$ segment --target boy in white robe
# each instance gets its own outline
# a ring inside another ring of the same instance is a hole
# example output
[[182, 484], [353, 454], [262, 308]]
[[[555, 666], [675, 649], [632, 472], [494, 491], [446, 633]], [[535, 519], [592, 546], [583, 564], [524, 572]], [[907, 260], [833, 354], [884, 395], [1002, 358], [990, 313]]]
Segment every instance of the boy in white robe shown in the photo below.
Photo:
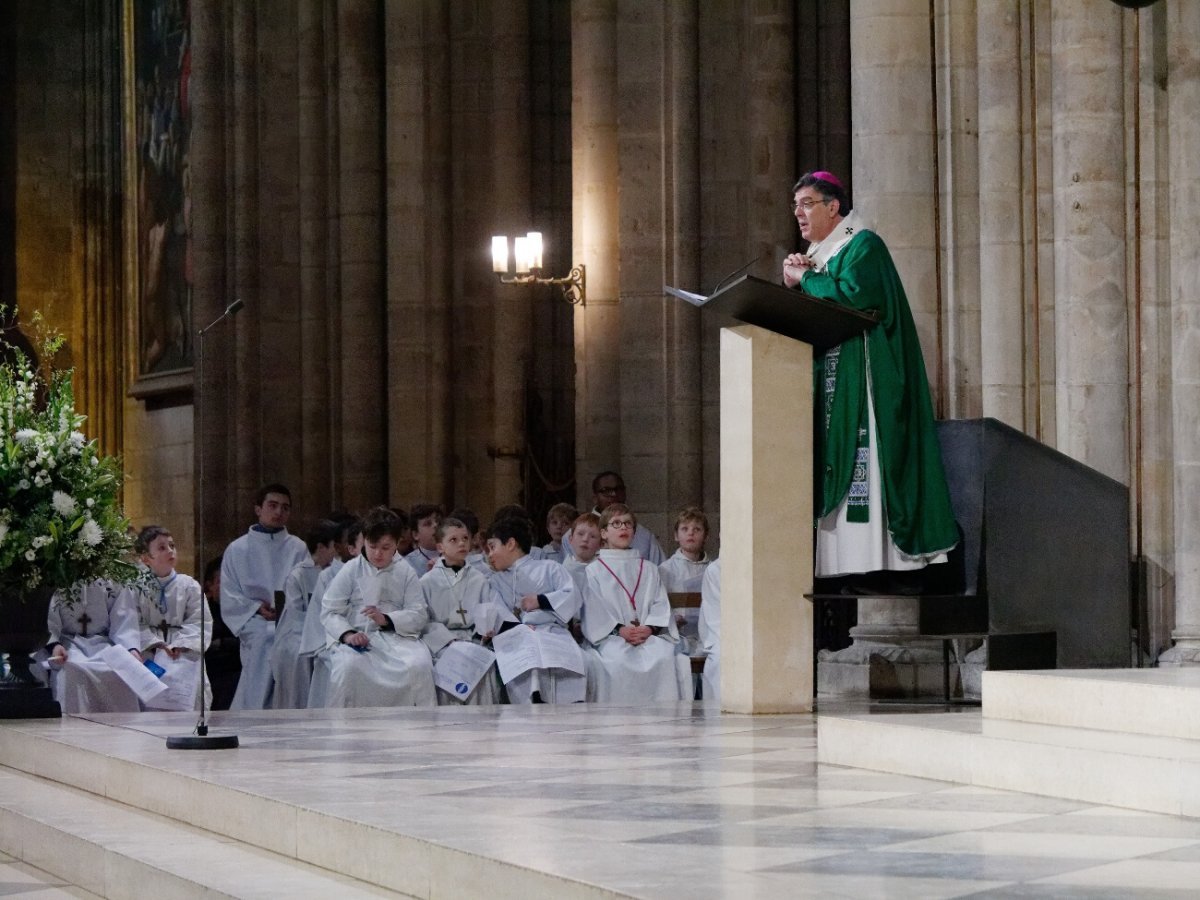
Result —
[[329, 677], [329, 656], [328, 641], [321, 618], [323, 597], [333, 579], [345, 564], [359, 555], [363, 545], [360, 519], [347, 515], [334, 520], [340, 522], [342, 529], [335, 547], [335, 557], [327, 567], [320, 572], [308, 603], [299, 651], [301, 656], [309, 660], [311, 675], [306, 703], [307, 708], [324, 708], [328, 691]]
[[466, 559], [466, 565], [476, 570], [486, 578], [490, 578], [493, 570], [487, 560], [485, 549], [486, 539], [482, 531], [478, 516], [472, 509], [464, 507], [457, 507], [448, 516], [462, 522], [467, 528], [471, 536], [470, 545]]
[[[143, 564], [149, 568], [157, 582], [157, 591], [143, 589], [138, 592], [142, 653], [149, 667], [151, 661], [162, 672], [158, 676], [168, 689], [143, 704], [147, 710], [198, 710], [200, 701], [201, 653], [207, 648], [212, 632], [212, 622], [205, 616], [203, 636], [201, 632], [201, 608], [204, 601], [200, 585], [193, 577], [175, 571], [176, 550], [172, 535], [162, 526], [151, 525], [142, 529], [136, 542]], [[211, 688], [205, 678], [204, 687], [205, 703], [211, 703]]]
[[628, 704], [672, 702], [691, 698], [691, 674], [686, 658], [676, 653], [677, 635], [666, 592], [659, 577], [658, 569], [630, 547], [637, 523], [631, 511], [621, 503], [608, 505], [601, 517], [601, 534], [605, 544], [587, 570], [583, 612], [583, 634], [595, 647], [590, 652], [598, 657], [594, 684], [590, 685], [589, 701]]
[[701, 589], [702, 599], [699, 622], [699, 634], [702, 648], [706, 654], [702, 680], [701, 698], [706, 705], [720, 705], [720, 558], [707, 567], [704, 575]]
[[[699, 593], [704, 573], [711, 561], [705, 552], [705, 544], [709, 531], [707, 516], [699, 507], [691, 506], [682, 510], [676, 518], [675, 535], [678, 548], [673, 555], [659, 566], [660, 577], [668, 593]], [[701, 649], [697, 627], [698, 610], [674, 609], [675, 621], [680, 637], [678, 650], [686, 656], [698, 655]]]
[[48, 612], [50, 683], [53, 697], [67, 714], [95, 712], [136, 712], [140, 710], [137, 694], [97, 655], [112, 645], [124, 647], [141, 663], [140, 633], [137, 602], [132, 591], [104, 580], [98, 580], [81, 586], [78, 600], [70, 601], [59, 592], [52, 597]]
[[301, 656], [300, 647], [307, 616], [307, 608], [318, 577], [334, 558], [336, 543], [341, 533], [341, 526], [329, 519], [321, 519], [309, 531], [304, 539], [310, 556], [295, 567], [285, 580], [284, 587], [285, 604], [276, 626], [276, 633], [271, 653], [272, 672], [275, 683], [273, 706], [278, 709], [306, 709], [312, 670], [312, 656]]
[[[421, 636], [433, 657], [435, 668], [439, 658], [450, 644], [459, 641], [483, 643], [476, 625], [476, 614], [480, 607], [488, 603], [489, 591], [488, 579], [465, 563], [472, 538], [467, 526], [461, 520], [448, 517], [439, 524], [437, 530], [437, 547], [440, 557], [434, 567], [419, 580], [429, 611], [430, 619]], [[461, 697], [437, 687], [438, 705], [491, 705], [500, 702], [500, 685], [499, 678], [494, 664], [467, 697]]]
[[[599, 517], [610, 503], [627, 504], [626, 486], [621, 475], [610, 469], [595, 475], [592, 484], [594, 506], [592, 511]], [[639, 552], [641, 556], [657, 566], [664, 561], [665, 556], [655, 535], [640, 524], [634, 531], [631, 547]], [[563, 542], [564, 553], [569, 555], [574, 552], [569, 540]]]
[[586, 569], [595, 558], [601, 546], [600, 517], [594, 513], [589, 512], [578, 516], [571, 525], [567, 538], [574, 548], [574, 553], [567, 558], [563, 565], [574, 581], [578, 595], [582, 600], [586, 585]]
[[563, 544], [563, 537], [570, 531], [575, 520], [578, 516], [578, 511], [569, 503], [558, 503], [553, 505], [547, 513], [546, 526], [547, 532], [551, 540], [543, 548], [543, 557], [561, 563], [565, 563]]
[[304, 542], [286, 530], [291, 510], [291, 492], [282, 484], [268, 484], [258, 491], [254, 508], [257, 521], [248, 532], [232, 542], [223, 555], [221, 575], [221, 610], [224, 621], [239, 638], [242, 670], [230, 709], [267, 709], [271, 704], [274, 682], [271, 670], [270, 652], [276, 629], [275, 593], [282, 592], [287, 574], [309, 555]]
[[414, 548], [404, 558], [413, 568], [419, 578], [423, 576], [436, 564], [438, 557], [436, 531], [442, 517], [442, 508], [433, 504], [417, 504], [412, 507], [411, 516], [413, 531]]
[[361, 555], [347, 563], [334, 578], [322, 600], [322, 620], [330, 646], [330, 674], [326, 706], [334, 708], [380, 706], [436, 706], [431, 654], [419, 636], [428, 621], [428, 609], [414, 569], [396, 551], [402, 527], [400, 518], [384, 506], [369, 512], [362, 523], [365, 547]]
[[[552, 667], [528, 669], [505, 683], [510, 703], [562, 703], [581, 702], [586, 699], [587, 680], [585, 660], [570, 635], [567, 624], [578, 614], [579, 604], [573, 581], [561, 564], [548, 560], [531, 558], [532, 528], [526, 519], [511, 518], [498, 521], [491, 527], [487, 543], [490, 564], [494, 570], [490, 580], [490, 606], [498, 623], [497, 632], [520, 627], [566, 636], [571, 642], [567, 653], [574, 668]], [[493, 637], [490, 627], [485, 639]]]

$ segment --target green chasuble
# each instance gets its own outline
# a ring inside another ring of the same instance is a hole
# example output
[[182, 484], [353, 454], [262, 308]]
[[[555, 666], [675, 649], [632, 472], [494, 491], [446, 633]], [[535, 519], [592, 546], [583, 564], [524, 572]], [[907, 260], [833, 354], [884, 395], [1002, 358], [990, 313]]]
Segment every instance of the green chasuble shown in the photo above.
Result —
[[[804, 275], [799, 288], [815, 297], [832, 300], [857, 310], [876, 312], [880, 321], [861, 337], [852, 338], [836, 348], [836, 375], [827, 416], [818, 415], [815, 439], [816, 482], [822, 493], [813, 500], [820, 517], [829, 514], [846, 497], [853, 480], [860, 428], [867, 427], [867, 362], [868, 356], [877, 433], [867, 439], [876, 440], [888, 528], [897, 547], [907, 555], [918, 556], [950, 550], [959, 540], [936, 435], [926, 372], [916, 330], [901, 281], [885, 244], [875, 233], [863, 229], [848, 241], [821, 272], [809, 271]], [[823, 387], [827, 353], [814, 357], [814, 384], [817, 410], [826, 410]]]

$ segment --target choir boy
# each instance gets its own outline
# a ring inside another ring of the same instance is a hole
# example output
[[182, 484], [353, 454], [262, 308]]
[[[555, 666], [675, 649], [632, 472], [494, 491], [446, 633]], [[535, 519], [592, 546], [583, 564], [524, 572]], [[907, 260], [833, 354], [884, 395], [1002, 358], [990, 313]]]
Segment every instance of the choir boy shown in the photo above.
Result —
[[[707, 516], [700, 507], [691, 506], [682, 510], [676, 518], [675, 535], [678, 548], [673, 555], [659, 566], [660, 576], [668, 593], [685, 592], [699, 594], [704, 573], [711, 561], [704, 550], [709, 530]], [[696, 623], [697, 610], [692, 610], [690, 619], [686, 610], [675, 610], [676, 624], [680, 634], [679, 650], [686, 655], [693, 655], [699, 652], [699, 639]]]
[[[150, 710], [190, 710], [199, 708], [200, 658], [211, 637], [213, 623], [205, 618], [203, 635], [201, 629], [203, 595], [199, 584], [193, 577], [175, 571], [176, 550], [172, 534], [161, 526], [151, 524], [139, 533], [136, 546], [142, 562], [150, 571], [157, 583], [156, 588], [138, 590], [142, 654], [148, 665], [152, 662], [167, 690], [144, 704]], [[211, 702], [211, 690], [206, 680], [204, 685], [205, 703]]]
[[326, 706], [335, 708], [381, 706], [436, 706], [431, 654], [419, 637], [430, 616], [414, 569], [396, 551], [402, 528], [400, 519], [387, 507], [376, 507], [363, 520], [364, 549], [360, 556], [345, 564], [332, 581], [322, 599], [322, 620], [330, 646], [330, 674]]
[[505, 682], [510, 703], [568, 703], [585, 701], [586, 695], [585, 661], [568, 630], [569, 621], [579, 613], [579, 603], [573, 580], [560, 563], [531, 557], [532, 529], [526, 518], [501, 519], [492, 525], [487, 542], [489, 561], [494, 571], [490, 581], [490, 599], [496, 618], [502, 621], [497, 630], [526, 626], [536, 632], [565, 636], [570, 645], [558, 642], [563, 658], [572, 667], [560, 666], [528, 669]]
[[257, 492], [254, 509], [257, 520], [246, 533], [232, 542], [224, 553], [221, 572], [221, 610], [223, 619], [239, 639], [242, 671], [230, 709], [265, 709], [271, 706], [274, 682], [271, 670], [270, 654], [275, 635], [276, 621], [275, 592], [282, 592], [287, 575], [309, 555], [302, 539], [288, 533], [286, 527], [291, 511], [291, 493], [283, 484], [267, 484]]
[[363, 545], [361, 521], [350, 514], [331, 517], [341, 525], [340, 535], [335, 545], [335, 557], [318, 577], [306, 610], [305, 624], [301, 639], [300, 650], [301, 655], [311, 660], [312, 672], [307, 699], [307, 708], [325, 708], [329, 679], [329, 657], [328, 642], [321, 616], [324, 595], [335, 576], [346, 563], [359, 556]]
[[312, 657], [301, 654], [300, 649], [307, 616], [307, 607], [319, 576], [335, 557], [337, 543], [342, 531], [341, 526], [329, 519], [318, 520], [306, 535], [305, 541], [309, 556], [295, 567], [285, 580], [284, 589], [285, 604], [276, 626], [276, 633], [271, 655], [272, 671], [275, 682], [274, 707], [280, 709], [306, 709], [312, 670]]
[[553, 505], [547, 513], [546, 528], [551, 540], [543, 547], [544, 557], [560, 563], [564, 563], [563, 537], [571, 528], [578, 515], [577, 510], [569, 503], [558, 503]]
[[589, 699], [608, 703], [633, 704], [680, 701], [691, 697], [691, 674], [687, 659], [677, 654], [675, 645], [678, 639], [666, 592], [659, 577], [658, 569], [631, 546], [637, 522], [632, 512], [621, 503], [608, 504], [601, 517], [601, 536], [606, 544], [586, 570], [586, 589], [583, 606], [583, 634], [595, 649], [588, 651], [598, 657], [592, 670], [595, 681], [589, 688]]
[[50, 683], [53, 696], [67, 714], [98, 712], [137, 712], [140, 708], [138, 697], [98, 654], [113, 645], [125, 648], [140, 662], [140, 631], [137, 602], [132, 591], [102, 579], [81, 585], [79, 598], [72, 602], [60, 591], [53, 596], [48, 613]]
[[413, 530], [414, 549], [404, 557], [416, 573], [419, 579], [431, 569], [438, 559], [436, 533], [437, 527], [442, 518], [442, 508], [433, 504], [417, 504], [412, 507], [410, 518]]
[[[489, 600], [488, 578], [466, 563], [472, 536], [468, 526], [458, 519], [448, 517], [439, 524], [437, 531], [437, 547], [440, 557], [432, 569], [421, 578], [420, 583], [429, 611], [430, 620], [422, 633], [422, 638], [436, 662], [450, 644], [457, 641], [482, 642], [476, 623], [476, 612]], [[469, 695], [462, 697], [437, 688], [438, 705], [488, 705], [500, 702], [500, 685], [494, 665]]]

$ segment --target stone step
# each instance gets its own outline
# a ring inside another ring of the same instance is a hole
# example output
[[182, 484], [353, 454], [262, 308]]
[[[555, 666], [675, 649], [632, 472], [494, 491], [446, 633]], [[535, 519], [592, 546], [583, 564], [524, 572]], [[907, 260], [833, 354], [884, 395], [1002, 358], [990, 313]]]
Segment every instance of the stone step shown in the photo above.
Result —
[[985, 672], [983, 676], [983, 712], [984, 718], [1200, 741], [1200, 668], [1158, 668], [1154, 669], [1112, 669]]
[[292, 898], [338, 898], [393, 897], [402, 895], [169, 819], [5, 767], [0, 767], [0, 850], [96, 895], [113, 898], [173, 897]]
[[818, 762], [1008, 790], [1174, 815], [1200, 816], [1200, 741], [989, 719], [980, 710], [880, 712], [875, 710], [821, 708], [818, 717]]

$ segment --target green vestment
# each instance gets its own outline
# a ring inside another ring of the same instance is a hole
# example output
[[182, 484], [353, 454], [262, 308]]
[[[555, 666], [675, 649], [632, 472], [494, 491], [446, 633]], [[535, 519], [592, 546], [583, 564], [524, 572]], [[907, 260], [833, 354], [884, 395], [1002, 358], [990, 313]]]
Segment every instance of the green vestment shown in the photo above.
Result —
[[[816, 484], [821, 494], [813, 499], [821, 517], [830, 513], [846, 498], [853, 478], [859, 429], [867, 425], [867, 358], [876, 423], [876, 442], [888, 528], [897, 547], [909, 556], [929, 555], [950, 549], [959, 541], [936, 434], [926, 372], [916, 330], [901, 281], [885, 244], [873, 231], [859, 231], [828, 262], [824, 272], [808, 271], [799, 286], [808, 294], [879, 315], [879, 321], [862, 338], [856, 337], [841, 344], [827, 426], [822, 415], [816, 418], [815, 450]], [[824, 409], [822, 383], [825, 371], [825, 353], [814, 357], [814, 384], [817, 408]]]

